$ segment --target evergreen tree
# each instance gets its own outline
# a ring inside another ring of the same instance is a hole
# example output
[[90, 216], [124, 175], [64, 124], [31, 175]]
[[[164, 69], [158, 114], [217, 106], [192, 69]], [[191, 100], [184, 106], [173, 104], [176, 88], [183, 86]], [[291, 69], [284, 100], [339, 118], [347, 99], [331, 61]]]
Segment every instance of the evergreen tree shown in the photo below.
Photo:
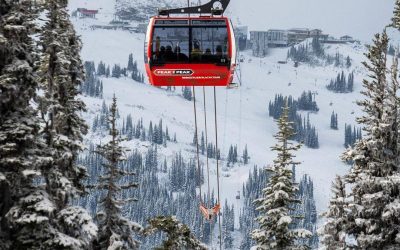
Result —
[[155, 123], [154, 128], [152, 135], [152, 138], [150, 140], [152, 143], [156, 143], [157, 145], [159, 136], [159, 130], [157, 125]]
[[120, 70], [122, 76], [127, 77], [127, 69], [125, 68], [121, 68], [121, 72]]
[[238, 162], [238, 157], [237, 146], [236, 144], [233, 148], [233, 153], [232, 158], [233, 156], [233, 162], [236, 163]]
[[333, 111], [331, 115], [331, 119], [330, 128], [336, 130], [338, 129], [338, 122], [337, 118], [338, 120], [337, 114]]
[[334, 62], [335, 67], [340, 67], [341, 65], [340, 55], [341, 54], [337, 53], [335, 55], [335, 64]]
[[[312, 249], [318, 248], [318, 235], [316, 231], [317, 217], [316, 204], [315, 206], [314, 193], [313, 182], [309, 176], [305, 175], [300, 179], [299, 189], [296, 194], [296, 198], [301, 202], [294, 205], [290, 214], [294, 219], [292, 229], [304, 229], [309, 230], [312, 234], [311, 238], [303, 239], [299, 239], [297, 242], [307, 246]], [[293, 175], [292, 181], [295, 182], [295, 165], [292, 165], [292, 169]], [[297, 216], [300, 214], [301, 216]]]
[[313, 111], [319, 111], [318, 105], [317, 104], [313, 99], [313, 95], [311, 91], [305, 92], [307, 91], [303, 91], [302, 95], [298, 99], [297, 104], [296, 102], [298, 110]]
[[105, 172], [100, 176], [99, 181], [96, 186], [97, 189], [107, 191], [100, 203], [101, 208], [97, 215], [99, 227], [99, 237], [96, 245], [101, 249], [138, 249], [138, 242], [133, 237], [135, 231], [141, 230], [141, 226], [133, 222], [122, 216], [122, 207], [127, 203], [136, 199], [121, 199], [122, 190], [130, 189], [138, 187], [138, 183], [130, 183], [122, 185], [120, 180], [127, 176], [134, 175], [134, 173], [125, 170], [121, 168], [121, 163], [126, 160], [125, 155], [126, 149], [121, 146], [122, 139], [120, 137], [116, 125], [117, 101], [114, 95], [109, 118], [111, 139], [107, 144], [98, 146], [97, 153], [107, 161], [103, 165]]
[[167, 141], [170, 141], [169, 130], [168, 129], [168, 125], [166, 128], [165, 136]]
[[193, 235], [188, 226], [181, 223], [174, 217], [157, 216], [159, 217], [154, 218], [149, 221], [149, 227], [145, 229], [145, 234], [149, 235], [155, 233], [153, 232], [161, 231], [167, 234], [167, 238], [160, 247], [154, 248], [157, 250], [167, 250], [172, 249], [181, 250], [186, 249], [201, 250], [205, 250], [208, 248], [202, 243]]
[[122, 70], [120, 66], [116, 64], [115, 64], [112, 70], [111, 76], [116, 78], [120, 78], [122, 73]]
[[202, 131], [200, 146], [201, 154], [204, 155], [205, 153], [205, 143], [204, 132]]
[[108, 65], [106, 69], [106, 74], [105, 74], [107, 78], [110, 77], [110, 68]]
[[163, 165], [162, 170], [163, 173], [167, 173], [167, 161], [165, 157]]
[[99, 65], [98, 72], [96, 76], [96, 70], [94, 64], [94, 62], [86, 62], [84, 63], [85, 73], [85, 81], [80, 86], [80, 92], [86, 95], [93, 97], [98, 97], [102, 98], [103, 94], [103, 85], [102, 80], [98, 79], [97, 75], [100, 74], [103, 66], [101, 62]]
[[185, 99], [189, 101], [193, 100], [192, 99], [192, 91], [190, 87], [183, 87], [182, 90], [182, 94]]
[[197, 135], [198, 134], [194, 133], [192, 141], [192, 145], [196, 147], [198, 144]]
[[[40, 170], [52, 163], [50, 158], [46, 157], [46, 146], [39, 136], [39, 122], [34, 109], [29, 105], [36, 95], [38, 83], [33, 72], [35, 56], [31, 32], [35, 27], [32, 21], [32, 13], [27, 12], [32, 6], [30, 1], [1, 1], [0, 6], [0, 146], [0, 249], [40, 248], [39, 242], [46, 241], [53, 229], [49, 222], [54, 205], [50, 200], [45, 190], [34, 184], [34, 179], [41, 176]], [[47, 202], [47, 207], [41, 206]]]
[[311, 62], [310, 52], [309, 49], [308, 44], [306, 45], [299, 44], [301, 45], [293, 46], [291, 47], [288, 52], [288, 58], [292, 59], [295, 62], [302, 62], [307, 63]]
[[396, 52], [396, 51], [393, 45], [391, 43], [388, 49], [388, 55], [394, 56]]
[[317, 57], [323, 57], [325, 53], [323, 46], [320, 41], [319, 38], [320, 37], [314, 37], [312, 41], [312, 45], [313, 51]]
[[158, 127], [158, 134], [157, 143], [161, 145], [165, 139], [164, 140], [163, 129], [163, 124], [162, 119], [160, 119]]
[[228, 154], [227, 164], [229, 167], [230, 163], [233, 163], [233, 146], [231, 145], [229, 149]]
[[246, 165], [247, 165], [249, 161], [249, 157], [250, 158], [248, 154], [247, 143], [243, 152], [242, 159], [243, 157], [243, 164]]
[[152, 121], [151, 120], [149, 124], [148, 135], [148, 141], [152, 142], [153, 138], [153, 132], [154, 134], [153, 129]]
[[340, 176], [336, 176], [335, 180], [332, 184], [332, 196], [330, 200], [328, 211], [323, 214], [328, 219], [323, 226], [319, 231], [321, 238], [321, 242], [324, 247], [328, 250], [345, 249], [346, 232], [345, 228], [347, 223], [346, 214], [347, 205], [345, 185]]
[[[79, 56], [80, 45], [66, 13], [66, 2], [50, 1], [45, 4], [48, 14], [41, 40], [44, 50], [42, 62], [48, 59], [52, 68], [48, 73], [46, 80], [53, 80], [54, 92], [65, 95], [56, 97], [48, 92], [43, 100], [47, 107], [41, 111], [52, 110], [50, 121], [45, 128], [45, 142], [38, 135], [38, 127], [40, 123], [29, 104], [37, 90], [36, 70], [33, 66], [33, 60], [39, 59], [34, 56], [30, 32], [36, 30], [32, 23], [33, 1], [21, 1], [17, 2], [0, 2], [1, 17], [0, 22], [0, 52], [2, 56], [0, 63], [0, 82], [3, 87], [4, 98], [0, 95], [2, 101], [0, 110], [5, 113], [1, 114], [0, 143], [0, 170], [6, 170], [5, 174], [0, 173], [2, 195], [7, 194], [0, 204], [1, 225], [0, 236], [8, 234], [12, 242], [9, 247], [19, 249], [67, 249], [88, 248], [96, 234], [96, 228], [87, 212], [82, 208], [70, 205], [69, 200], [84, 190], [81, 181], [86, 171], [75, 163], [80, 146], [81, 133], [87, 128], [75, 112], [84, 110], [83, 103], [75, 99], [82, 75], [82, 66]], [[45, 36], [52, 26], [54, 34], [61, 34], [60, 38], [56, 35], [52, 38]], [[55, 82], [53, 74], [60, 75]], [[43, 180], [43, 185], [38, 185], [38, 180]], [[8, 192], [10, 183], [14, 188]], [[55, 113], [60, 110], [64, 113]], [[6, 32], [2, 27], [7, 27]]]
[[[56, 204], [53, 212], [57, 217], [57, 225], [61, 233], [47, 244], [54, 248], [64, 247], [77, 248], [88, 247], [92, 238], [95, 234], [94, 226], [89, 215], [81, 207], [71, 206], [72, 199], [85, 193], [83, 181], [87, 175], [86, 169], [76, 163], [79, 153], [83, 150], [82, 146], [83, 136], [88, 131], [84, 120], [80, 117], [80, 113], [86, 111], [85, 105], [81, 100], [77, 99], [78, 89], [82, 84], [84, 76], [82, 62], [80, 58], [81, 43], [69, 19], [67, 8], [68, 2], [63, 0], [52, 0], [45, 3], [47, 11], [47, 19], [41, 33], [41, 43], [43, 50], [40, 66], [41, 70], [40, 74], [44, 95], [41, 99], [40, 109], [45, 122], [43, 134], [54, 160], [53, 165], [44, 173], [47, 191]], [[66, 234], [71, 240], [65, 240]], [[93, 72], [95, 71], [93, 63]]]
[[400, 0], [396, 0], [395, 4], [394, 15], [392, 19], [392, 26], [397, 29], [400, 30]]
[[400, 249], [398, 226], [400, 222], [400, 198], [399, 189], [400, 181], [398, 169], [399, 164], [398, 133], [398, 109], [399, 97], [394, 94], [398, 91], [397, 72], [397, 58], [395, 57], [392, 70], [392, 81], [386, 80], [388, 38], [386, 32], [375, 36], [373, 45], [369, 47], [369, 51], [366, 55], [369, 61], [363, 63], [369, 72], [370, 79], [365, 79], [363, 83], [365, 99], [357, 103], [363, 108], [364, 115], [356, 120], [364, 126], [365, 135], [363, 139], [356, 143], [354, 148], [347, 151], [343, 156], [344, 160], [353, 161], [353, 166], [347, 178], [352, 187], [349, 204], [348, 218], [346, 233], [354, 237], [357, 242], [357, 248], [364, 249]]
[[127, 69], [129, 71], [133, 71], [134, 69], [133, 56], [132, 52], [131, 54], [129, 54], [128, 64]]
[[[42, 38], [44, 51], [41, 62], [41, 68], [45, 73], [42, 78], [45, 95], [43, 109], [49, 118], [46, 122], [45, 136], [49, 146], [55, 149], [55, 158], [58, 169], [52, 167], [53, 172], [47, 181], [53, 180], [55, 183], [49, 183], [49, 190], [51, 190], [60, 202], [57, 206], [62, 207], [67, 205], [76, 192], [83, 193], [85, 188], [82, 182], [87, 174], [85, 168], [76, 164], [78, 153], [83, 150], [82, 146], [83, 136], [87, 131], [87, 126], [84, 120], [80, 117], [80, 113], [86, 111], [85, 103], [77, 98], [78, 94], [78, 89], [82, 82], [84, 77], [83, 68], [80, 58], [81, 43], [74, 30], [69, 18], [67, 11], [67, 2], [62, 0], [56, 0], [47, 2], [48, 14], [48, 20], [42, 32]], [[64, 188], [69, 186], [62, 177], [72, 181], [72, 188], [68, 191]], [[58, 32], [58, 35], [54, 36], [54, 32]]]
[[356, 127], [353, 127], [350, 125], [345, 124], [345, 142], [344, 144], [345, 148], [351, 147], [355, 146], [354, 145], [357, 141], [362, 139], [362, 135], [361, 128], [356, 129]]
[[100, 61], [97, 68], [97, 75], [101, 76], [105, 76], [106, 74], [106, 67], [105, 63], [104, 63], [101, 61]]
[[140, 139], [141, 141], [145, 141], [146, 139], [146, 133], [144, 129], [142, 129], [141, 132]]
[[352, 63], [351, 64], [351, 59], [348, 55], [346, 58], [346, 67], [349, 68], [351, 67]]
[[336, 79], [332, 79], [328, 85], [326, 86], [328, 90], [335, 91], [333, 92], [340, 93], [348, 93], [353, 92], [354, 86], [354, 73], [350, 73], [347, 78], [347, 80], [344, 74], [344, 71], [343, 71], [337, 75]]
[[346, 87], [347, 92], [353, 92], [354, 88], [354, 74], [353, 72], [349, 74], [348, 78], [347, 89]]
[[294, 154], [300, 147], [300, 145], [294, 145], [288, 140], [293, 134], [292, 123], [288, 120], [289, 108], [286, 104], [281, 117], [278, 121], [279, 130], [275, 137], [278, 143], [272, 147], [272, 151], [277, 151], [278, 155], [272, 167], [267, 169], [272, 174], [266, 187], [262, 192], [262, 197], [255, 200], [259, 214], [257, 220], [259, 224], [259, 229], [253, 230], [252, 237], [257, 243], [257, 248], [264, 249], [296, 249], [295, 241], [300, 238], [310, 237], [312, 233], [303, 229], [289, 229], [292, 222], [292, 218], [289, 213], [291, 205], [299, 201], [295, 199], [295, 194], [298, 188], [293, 184], [292, 177], [292, 171], [288, 168], [294, 164], [299, 164], [293, 160]]
[[234, 224], [235, 220], [234, 213], [234, 208], [229, 207], [227, 200], [225, 200], [225, 204], [223, 210], [224, 212], [222, 216], [223, 244], [226, 250], [227, 249], [231, 249], [233, 245], [233, 240], [232, 233], [234, 230]]

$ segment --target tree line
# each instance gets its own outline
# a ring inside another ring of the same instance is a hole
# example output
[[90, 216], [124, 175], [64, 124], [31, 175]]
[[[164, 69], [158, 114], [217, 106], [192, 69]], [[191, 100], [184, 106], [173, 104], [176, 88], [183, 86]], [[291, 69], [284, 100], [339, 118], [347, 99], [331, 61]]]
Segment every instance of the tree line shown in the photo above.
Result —
[[269, 109], [269, 115], [275, 119], [279, 119], [282, 114], [282, 108], [287, 104], [289, 108], [288, 118], [293, 124], [294, 133], [291, 137], [291, 139], [299, 142], [303, 142], [307, 147], [316, 149], [319, 148], [319, 140], [317, 131], [315, 126], [311, 125], [309, 114], [307, 115], [307, 119], [296, 112], [299, 110], [318, 111], [318, 107], [315, 101], [313, 101], [312, 95], [311, 91], [308, 92], [304, 92], [298, 100], [294, 100], [292, 96], [286, 97], [282, 95], [275, 95], [274, 102], [270, 101], [268, 109]]
[[347, 79], [344, 73], [344, 71], [343, 70], [340, 74], [339, 72], [336, 78], [331, 80], [329, 84], [326, 86], [328, 90], [338, 93], [349, 93], [353, 92], [354, 88], [354, 74], [353, 72], [349, 73]]
[[303, 44], [294, 45], [288, 50], [287, 55], [287, 59], [290, 59], [295, 62], [299, 62], [306, 63], [310, 65], [319, 65], [323, 64], [326, 66], [332, 65], [336, 67], [343, 67], [350, 68], [352, 64], [352, 60], [349, 56], [345, 57], [337, 51], [334, 56], [326, 53], [324, 45], [321, 41], [319, 37], [314, 37], [311, 42], [301, 43]]

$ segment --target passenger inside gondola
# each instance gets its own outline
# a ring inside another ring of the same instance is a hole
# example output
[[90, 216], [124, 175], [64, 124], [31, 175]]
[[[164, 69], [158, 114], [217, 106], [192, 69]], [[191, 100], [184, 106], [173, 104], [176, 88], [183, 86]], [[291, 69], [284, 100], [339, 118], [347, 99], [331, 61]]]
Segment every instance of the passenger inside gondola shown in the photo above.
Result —
[[160, 47], [161, 43], [159, 35], [158, 37], [157, 35], [155, 43], [156, 49], [156, 58], [159, 58], [160, 54], [159, 56], [160, 52]]
[[152, 57], [153, 63], [157, 64], [178, 63], [188, 63], [189, 59], [189, 29], [182, 27], [155, 27], [154, 29], [153, 52]]
[[195, 62], [197, 62], [201, 61], [202, 53], [202, 51], [201, 51], [199, 42], [195, 40], [193, 43], [193, 48], [191, 52], [191, 60]]
[[216, 52], [215, 56], [216, 62], [223, 62], [221, 61], [223, 58], [223, 50], [221, 45], [218, 45], [216, 48]]
[[207, 48], [202, 57], [202, 61], [205, 62], [212, 62], [213, 58], [213, 56], [210, 48]]
[[170, 62], [176, 61], [176, 56], [175, 58], [174, 54], [172, 50], [172, 46], [168, 45], [166, 48], [164, 60], [165, 58], [165, 61]]
[[179, 62], [187, 62], [189, 58], [183, 53], [181, 53], [181, 48], [178, 46], [176, 46], [174, 52], [176, 56], [176, 61]]
[[160, 52], [158, 57], [157, 60], [161, 63], [165, 61], [165, 58], [166, 50], [164, 46], [161, 46], [160, 48]]

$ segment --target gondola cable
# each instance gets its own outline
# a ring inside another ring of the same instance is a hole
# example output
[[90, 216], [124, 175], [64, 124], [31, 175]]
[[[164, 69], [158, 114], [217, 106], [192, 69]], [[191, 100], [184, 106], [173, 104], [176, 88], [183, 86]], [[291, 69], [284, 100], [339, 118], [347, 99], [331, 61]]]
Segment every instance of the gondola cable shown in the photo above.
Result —
[[[203, 97], [204, 113], [205, 131], [205, 144], [207, 148], [208, 146], [208, 135], [207, 120], [206, 97], [205, 88], [203, 85]], [[208, 194], [207, 193], [208, 197], [207, 199], [208, 203], [207, 202], [208, 207], [211, 207], [211, 203], [210, 184], [210, 178], [209, 159], [208, 150], [206, 150], [206, 160], [207, 176]], [[212, 246], [212, 233], [211, 233], [210, 234], [210, 242]], [[212, 229], [211, 223], [209, 223], [210, 231], [211, 232], [211, 228]]]
[[[201, 172], [200, 157], [198, 137], [197, 113], [196, 102], [196, 95], [195, 88], [193, 85], [193, 103], [195, 123], [195, 135], [196, 151], [197, 161], [198, 175], [199, 191], [200, 209], [204, 216], [205, 216], [210, 222], [214, 215], [218, 215], [218, 219], [219, 227], [218, 226], [219, 234], [219, 241], [220, 249], [222, 249], [222, 227], [221, 223], [220, 202], [220, 185], [219, 164], [219, 160], [218, 137], [218, 133], [217, 112], [216, 89], [214, 86], [214, 103], [215, 119], [216, 153], [216, 157], [217, 179], [217, 204], [213, 208], [209, 208], [211, 204], [210, 199], [210, 180], [209, 182], [210, 175], [208, 161], [208, 152], [207, 155], [207, 169], [208, 191], [208, 197], [209, 195], [208, 204], [208, 208], [204, 207], [202, 196], [201, 181]], [[206, 108], [205, 110], [205, 124], [207, 128], [206, 115]], [[205, 88], [203, 94], [204, 102], [205, 104]], [[210, 238], [212, 233], [210, 229]], [[207, 143], [208, 141], [208, 137], [206, 137]]]
[[[219, 159], [218, 140], [218, 133], [217, 114], [217, 107], [216, 88], [215, 86], [213, 87], [214, 91], [214, 106], [215, 130], [216, 150], [216, 157], [217, 177], [217, 200], [218, 198], [217, 204], [220, 204], [221, 200], [220, 199], [220, 182], [219, 163]], [[220, 249], [222, 249], [222, 234], [221, 217], [221, 213], [218, 212], [219, 233], [219, 237]]]
[[203, 204], [202, 198], [201, 179], [201, 170], [200, 161], [199, 150], [198, 135], [197, 118], [196, 103], [196, 99], [195, 88], [193, 85], [193, 106], [194, 110], [195, 128], [195, 138], [196, 148], [197, 164], [199, 180], [198, 179], [199, 188], [200, 196], [199, 194], [200, 204]]

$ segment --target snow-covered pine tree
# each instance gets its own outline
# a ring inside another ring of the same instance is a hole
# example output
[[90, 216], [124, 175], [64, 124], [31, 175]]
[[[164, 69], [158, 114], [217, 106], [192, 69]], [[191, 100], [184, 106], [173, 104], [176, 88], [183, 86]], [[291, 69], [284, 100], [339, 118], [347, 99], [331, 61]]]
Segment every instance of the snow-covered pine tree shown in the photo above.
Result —
[[346, 212], [347, 206], [345, 184], [340, 176], [336, 176], [335, 180], [332, 184], [332, 196], [329, 204], [328, 211], [323, 214], [327, 220], [323, 226], [323, 227], [319, 229], [320, 241], [323, 247], [327, 250], [345, 249], [346, 244], [345, 243], [346, 234], [345, 229], [347, 221], [346, 218]]
[[159, 216], [148, 221], [150, 225], [144, 230], [146, 235], [154, 234], [156, 231], [161, 231], [167, 234], [167, 239], [161, 244], [163, 245], [154, 249], [158, 250], [168, 250], [172, 249], [177, 250], [189, 249], [196, 250], [205, 250], [208, 248], [196, 238], [190, 230], [188, 226], [181, 223], [174, 217]]
[[248, 152], [247, 145], [246, 143], [245, 148], [242, 155], [243, 163], [244, 165], [248, 164], [249, 160], [250, 156], [249, 158]]
[[272, 174], [266, 187], [262, 192], [262, 197], [253, 201], [258, 205], [257, 210], [260, 214], [257, 218], [259, 229], [254, 230], [251, 236], [257, 242], [256, 249], [296, 249], [302, 247], [295, 244], [296, 239], [310, 237], [311, 233], [307, 230], [301, 229], [290, 229], [289, 227], [292, 223], [292, 219], [289, 213], [290, 207], [299, 201], [295, 199], [297, 188], [292, 180], [292, 172], [291, 168], [293, 164], [300, 164], [293, 160], [294, 154], [302, 145], [295, 145], [288, 140], [293, 134], [292, 122], [288, 119], [289, 109], [286, 103], [282, 115], [278, 121], [279, 132], [274, 136], [278, 143], [271, 148], [278, 153], [277, 157], [274, 161], [273, 167], [266, 169]]
[[94, 237], [97, 229], [88, 213], [83, 208], [71, 205], [72, 199], [83, 194], [85, 190], [83, 182], [87, 175], [86, 169], [76, 163], [79, 153], [82, 149], [83, 134], [87, 133], [87, 126], [80, 116], [81, 112], [85, 111], [85, 104], [77, 98], [79, 88], [84, 78], [83, 67], [80, 57], [81, 44], [69, 19], [67, 9], [68, 1], [62, 0], [51, 0], [44, 3], [47, 14], [46, 22], [42, 29], [40, 40], [43, 50], [40, 62], [40, 77], [44, 94], [41, 98], [40, 109], [44, 123], [43, 135], [51, 152], [54, 161], [51, 167], [43, 171], [47, 191], [50, 197], [55, 203], [54, 214], [56, 218], [54, 222], [60, 231], [52, 240], [48, 240], [47, 245], [52, 248], [89, 248]]
[[82, 83], [83, 75], [83, 68], [79, 53], [81, 48], [81, 43], [78, 38], [69, 19], [67, 11], [67, 1], [61, 0], [47, 1], [45, 6], [48, 11], [47, 17], [48, 19], [43, 29], [41, 39], [42, 45], [44, 49], [41, 61], [41, 69], [42, 73], [41, 78], [45, 95], [42, 99], [41, 111], [46, 123], [44, 135], [49, 146], [54, 149], [53, 155], [56, 160], [55, 163], [57, 167], [53, 167], [47, 179], [48, 189], [56, 199], [58, 208], [64, 207], [76, 194], [84, 192], [84, 186], [81, 181], [86, 177], [86, 169], [76, 164], [77, 155], [82, 149], [82, 135], [87, 132], [87, 126], [84, 121], [79, 115], [79, 113], [85, 111], [85, 105], [81, 100], [77, 99], [79, 85]]
[[337, 114], [333, 111], [331, 115], [331, 117], [330, 128], [336, 130], [338, 129], [338, 125]]
[[[6, 112], [0, 116], [4, 119], [1, 123], [0, 145], [7, 141], [1, 158], [0, 169], [6, 170], [5, 174], [0, 173], [3, 181], [5, 196], [4, 196], [1, 215], [2, 227], [1, 232], [12, 238], [11, 248], [22, 249], [38, 249], [42, 248], [53, 249], [59, 248], [79, 249], [88, 248], [96, 232], [96, 226], [91, 222], [91, 218], [83, 209], [76, 207], [70, 207], [60, 210], [57, 202], [52, 194], [48, 192], [49, 188], [47, 180], [50, 172], [55, 164], [51, 149], [38, 135], [38, 126], [39, 122], [34, 111], [29, 105], [36, 91], [37, 84], [34, 73], [33, 60], [38, 60], [33, 55], [32, 42], [29, 37], [32, 31], [36, 30], [32, 24], [32, 1], [4, 2], [0, 3], [1, 15], [5, 19], [0, 26], [8, 29], [1, 30], [0, 49], [4, 62], [0, 64], [0, 69], [2, 77], [0, 80], [4, 95], [1, 111]], [[41, 179], [46, 181], [46, 185], [37, 185]], [[64, 179], [64, 184], [68, 185], [69, 179]], [[9, 182], [13, 185], [12, 189], [8, 188]], [[12, 163], [12, 170], [8, 165]]]
[[400, 0], [396, 0], [395, 4], [394, 15], [392, 19], [392, 26], [400, 30]]
[[346, 67], [349, 68], [351, 67], [352, 63], [351, 64], [351, 59], [348, 55], [346, 58]]
[[397, 80], [397, 58], [394, 59], [392, 71], [392, 80], [388, 81], [386, 76], [387, 70], [387, 49], [389, 40], [385, 30], [383, 33], [375, 36], [373, 45], [369, 47], [369, 51], [366, 55], [369, 61], [363, 63], [369, 72], [370, 79], [365, 79], [363, 83], [365, 99], [357, 103], [362, 107], [364, 115], [356, 120], [364, 126], [365, 135], [362, 140], [356, 143], [354, 149], [350, 149], [344, 154], [343, 159], [354, 162], [351, 170], [347, 177], [348, 182], [352, 183], [352, 189], [350, 195], [348, 218], [346, 233], [355, 238], [358, 249], [400, 249], [400, 234], [399, 230], [400, 220], [400, 196], [399, 192], [400, 178], [398, 170], [399, 163], [398, 109], [399, 97], [395, 94], [399, 87]]
[[131, 54], [129, 54], [128, 63], [127, 70], [129, 71], [133, 71], [134, 69], [133, 56], [132, 52]]
[[340, 54], [337, 52], [335, 55], [335, 64], [334, 62], [335, 67], [337, 67], [341, 66]]
[[107, 78], [110, 77], [110, 73], [111, 75], [110, 70], [110, 66], [107, 66], [106, 71], [106, 76]]
[[30, 12], [32, 1], [0, 1], [0, 8], [0, 150], [0, 249], [21, 249], [40, 248], [39, 242], [44, 242], [50, 238], [49, 233], [54, 232], [52, 225], [48, 222], [55, 205], [48, 199], [48, 195], [44, 189], [34, 183], [36, 178], [43, 178], [40, 171], [51, 164], [51, 158], [47, 157], [48, 153], [45, 143], [39, 136], [39, 120], [34, 109], [29, 103], [35, 98], [38, 85], [34, 72], [35, 50], [31, 36], [35, 27], [32, 21], [34, 15]]
[[319, 37], [314, 37], [312, 40], [312, 47], [313, 51], [318, 58], [319, 56], [319, 58], [324, 56], [325, 54], [324, 48], [322, 43], [320, 41]]
[[205, 140], [204, 133], [202, 130], [200, 145], [201, 154], [204, 155], [205, 153], [205, 143], [206, 145]]
[[122, 139], [119, 135], [116, 125], [117, 104], [117, 100], [114, 94], [109, 117], [111, 140], [106, 144], [97, 147], [97, 153], [107, 161], [103, 165], [105, 172], [100, 176], [99, 181], [95, 187], [100, 190], [105, 190], [106, 193], [100, 203], [100, 207], [97, 216], [99, 227], [99, 233], [98, 242], [96, 242], [96, 248], [103, 249], [138, 249], [138, 242], [133, 237], [134, 233], [141, 230], [141, 226], [133, 222], [122, 216], [122, 208], [127, 203], [136, 199], [121, 199], [122, 190], [130, 189], [138, 187], [137, 183], [120, 184], [120, 180], [124, 177], [134, 175], [134, 173], [126, 171], [120, 168], [120, 163], [126, 160], [125, 155], [126, 149], [121, 146]]
[[235, 219], [234, 214], [234, 207], [229, 207], [227, 200], [225, 200], [225, 204], [223, 209], [224, 213], [222, 215], [222, 230], [223, 244], [225, 249], [232, 249], [233, 244], [233, 240], [232, 233], [234, 230]]

